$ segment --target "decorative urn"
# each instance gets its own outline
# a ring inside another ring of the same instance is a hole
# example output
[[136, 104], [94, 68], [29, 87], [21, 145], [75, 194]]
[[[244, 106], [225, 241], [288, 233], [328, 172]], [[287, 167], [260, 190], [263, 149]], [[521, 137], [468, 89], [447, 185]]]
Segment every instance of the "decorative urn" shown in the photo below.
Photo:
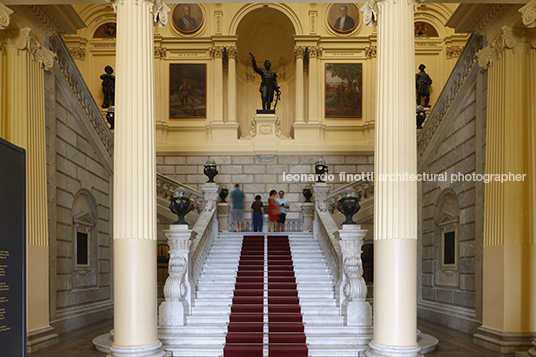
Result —
[[179, 188], [174, 191], [174, 195], [170, 200], [170, 205], [169, 207], [171, 211], [178, 216], [178, 220], [173, 224], [187, 224], [184, 218], [186, 214], [187, 214], [193, 209], [193, 205], [191, 203], [189, 198], [184, 196], [187, 194], [181, 189]]
[[303, 191], [302, 192], [306, 200], [304, 201], [307, 202], [311, 202], [311, 200], [310, 200], [313, 194], [312, 190], [310, 185], [306, 185], [303, 189]]
[[346, 216], [346, 220], [341, 224], [357, 224], [352, 218], [359, 210], [361, 208], [358, 202], [357, 194], [355, 190], [351, 188], [346, 190], [341, 199], [339, 199], [337, 209]]
[[323, 159], [319, 159], [315, 164], [315, 171], [317, 179], [317, 182], [325, 182], [325, 180], [329, 170], [327, 165], [324, 161]]
[[210, 179], [206, 182], [209, 183], [214, 183], [214, 177], [218, 174], [217, 165], [214, 159], [210, 158], [209, 158], [204, 166], [204, 174]]
[[226, 203], [226, 201], [225, 200], [229, 193], [227, 188], [226, 185], [223, 185], [220, 187], [219, 196], [221, 200], [221, 203]]

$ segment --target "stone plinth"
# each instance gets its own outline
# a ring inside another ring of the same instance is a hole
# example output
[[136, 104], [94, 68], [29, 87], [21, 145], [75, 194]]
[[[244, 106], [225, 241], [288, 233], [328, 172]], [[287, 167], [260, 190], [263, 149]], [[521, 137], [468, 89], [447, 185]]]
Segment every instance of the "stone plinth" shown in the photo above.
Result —
[[310, 202], [306, 202], [302, 204], [301, 208], [304, 220], [303, 226], [302, 229], [303, 232], [310, 232], [313, 230], [314, 208], [314, 203]]
[[253, 139], [254, 152], [258, 155], [272, 155], [277, 153], [278, 143], [278, 139], [276, 135], [277, 131], [276, 124], [278, 120], [278, 116], [274, 114], [258, 114], [254, 116], [255, 130], [256, 135]]
[[228, 232], [228, 220], [229, 204], [226, 202], [221, 202], [217, 204], [217, 216], [219, 228], [220, 233], [221, 232]]
[[160, 305], [159, 314], [159, 325], [167, 327], [174, 326], [183, 326], [186, 322], [186, 318], [190, 313], [192, 304], [190, 290], [191, 292], [191, 286], [188, 275], [188, 256], [190, 245], [190, 239], [192, 231], [188, 229], [188, 225], [171, 225], [169, 230], [165, 230], [164, 232], [168, 240], [170, 257], [169, 264], [169, 275], [165, 283], [164, 290], [165, 301]]
[[367, 292], [367, 288], [366, 283], [363, 277], [363, 269], [361, 257], [363, 241], [368, 230], [362, 230], [360, 225], [344, 224], [339, 232], [341, 251], [342, 255], [341, 264], [341, 276], [342, 280], [340, 284], [341, 308], [341, 314], [345, 320], [346, 325], [351, 326], [368, 326], [372, 327], [372, 309], [370, 305], [366, 300]]

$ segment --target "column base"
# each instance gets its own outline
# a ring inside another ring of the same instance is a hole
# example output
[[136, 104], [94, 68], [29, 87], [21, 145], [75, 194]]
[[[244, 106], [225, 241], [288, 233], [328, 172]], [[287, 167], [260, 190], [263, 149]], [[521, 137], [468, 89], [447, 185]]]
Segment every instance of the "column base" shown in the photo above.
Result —
[[376, 344], [372, 341], [369, 345], [371, 349], [366, 352], [366, 357], [420, 357], [424, 356], [420, 353], [421, 348], [419, 345], [407, 347], [385, 346]]
[[162, 344], [159, 340], [157, 343], [151, 345], [139, 346], [131, 346], [127, 347], [117, 346], [112, 345], [110, 348], [110, 352], [106, 357], [164, 357], [165, 353], [162, 349]]
[[[477, 333], [473, 335], [473, 343], [480, 346], [499, 353], [514, 353], [517, 351], [521, 351], [529, 349], [533, 345], [532, 341], [536, 338], [536, 334], [531, 332], [521, 333], [523, 332], [513, 333], [502, 332], [483, 327], [479, 327]], [[536, 350], [533, 355], [536, 357]]]
[[53, 345], [59, 343], [59, 335], [53, 332], [54, 328], [49, 326], [45, 328], [37, 330], [31, 331], [28, 333], [27, 340], [27, 352], [31, 353], [36, 351]]

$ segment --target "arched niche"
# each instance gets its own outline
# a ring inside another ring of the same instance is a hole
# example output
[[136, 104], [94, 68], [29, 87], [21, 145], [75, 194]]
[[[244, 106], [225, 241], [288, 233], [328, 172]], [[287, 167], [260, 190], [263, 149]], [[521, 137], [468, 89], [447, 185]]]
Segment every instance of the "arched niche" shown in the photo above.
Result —
[[254, 53], [258, 68], [263, 68], [265, 60], [269, 60], [271, 64], [271, 70], [277, 73], [283, 100], [278, 103], [276, 113], [281, 121], [282, 134], [289, 135], [295, 109], [293, 105], [295, 89], [295, 65], [293, 58], [294, 37], [297, 32], [297, 20], [292, 18], [295, 14], [289, 12], [286, 6], [279, 4], [271, 4], [267, 7], [257, 4], [247, 6], [239, 11], [231, 23], [231, 30], [238, 38], [237, 46], [238, 50], [237, 66], [236, 70], [237, 76], [237, 100], [238, 116], [243, 138], [251, 130], [251, 120], [256, 110], [261, 107], [259, 88], [261, 80], [260, 76], [253, 70], [250, 53]]

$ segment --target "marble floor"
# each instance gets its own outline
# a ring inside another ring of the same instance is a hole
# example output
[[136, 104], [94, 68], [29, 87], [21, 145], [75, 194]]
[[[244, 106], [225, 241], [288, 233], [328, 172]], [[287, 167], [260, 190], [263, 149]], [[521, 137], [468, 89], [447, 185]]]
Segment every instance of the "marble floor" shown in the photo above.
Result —
[[[439, 339], [439, 343], [435, 351], [426, 355], [428, 357], [513, 357], [515, 354], [500, 354], [480, 347], [472, 343], [472, 336], [426, 321], [418, 320], [418, 328], [424, 333], [432, 335]], [[95, 337], [108, 332], [113, 328], [113, 321], [108, 320], [60, 336], [60, 343], [45, 349], [29, 354], [29, 357], [105, 357], [105, 354], [100, 352], [95, 349], [91, 341]]]

